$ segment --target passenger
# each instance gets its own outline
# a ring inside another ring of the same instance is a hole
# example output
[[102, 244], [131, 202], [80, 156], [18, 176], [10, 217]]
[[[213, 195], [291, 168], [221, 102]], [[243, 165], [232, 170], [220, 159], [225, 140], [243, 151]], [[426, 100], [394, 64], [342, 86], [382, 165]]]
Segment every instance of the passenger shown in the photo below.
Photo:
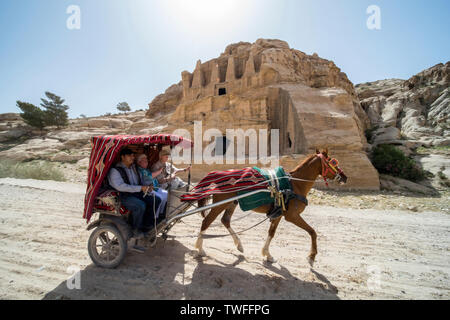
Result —
[[158, 172], [158, 170], [163, 169], [161, 173], [155, 177], [162, 188], [167, 190], [170, 186], [170, 190], [182, 188], [187, 186], [187, 183], [183, 181], [183, 180], [175, 176], [180, 172], [185, 172], [190, 170], [191, 166], [183, 169], [179, 169], [174, 166], [170, 163], [168, 161], [170, 154], [171, 153], [167, 150], [162, 149], [159, 154], [159, 159], [151, 168], [152, 173]]
[[168, 195], [168, 191], [165, 190], [159, 187], [159, 183], [155, 177], [162, 173], [163, 168], [161, 168], [157, 171], [153, 173], [148, 169], [148, 160], [146, 154], [139, 154], [136, 158], [136, 162], [138, 166], [138, 170], [142, 177], [145, 185], [153, 185], [153, 189], [157, 196], [161, 197], [161, 203], [156, 212], [157, 222], [158, 223], [164, 219], [166, 215], [165, 214], [165, 208], [167, 203]]
[[108, 174], [108, 181], [111, 187], [120, 192], [120, 200], [122, 205], [131, 212], [132, 224], [134, 237], [141, 238], [147, 234], [151, 229], [155, 221], [153, 207], [158, 208], [161, 202], [161, 198], [156, 195], [154, 199], [152, 194], [153, 186], [144, 184], [141, 175], [138, 173], [134, 164], [135, 156], [131, 149], [125, 148], [120, 153], [121, 160]]

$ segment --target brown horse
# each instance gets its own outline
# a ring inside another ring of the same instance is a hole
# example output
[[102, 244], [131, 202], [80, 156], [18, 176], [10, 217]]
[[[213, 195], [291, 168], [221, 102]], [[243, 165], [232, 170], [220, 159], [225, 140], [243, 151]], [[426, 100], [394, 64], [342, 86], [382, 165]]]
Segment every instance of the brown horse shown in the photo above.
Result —
[[[303, 162], [290, 172], [292, 189], [295, 194], [306, 197], [318, 176], [322, 175], [324, 179], [336, 179], [340, 183], [346, 183], [347, 177], [337, 165], [337, 160], [330, 161], [327, 149], [320, 152], [316, 149], [316, 154], [309, 155]], [[221, 212], [225, 211], [221, 221], [230, 233], [238, 250], [243, 252], [243, 248], [240, 240], [231, 227], [231, 218], [237, 205], [236, 201], [231, 202], [212, 208], [210, 212], [204, 217], [199, 235], [195, 246], [198, 250], [198, 253], [201, 257], [206, 255], [203, 249], [203, 240], [202, 236], [214, 220], [218, 217]], [[312, 242], [308, 260], [312, 267], [317, 253], [316, 233], [314, 229], [306, 223], [300, 215], [305, 210], [306, 204], [298, 199], [291, 199], [287, 210], [284, 214], [285, 220], [292, 223], [308, 232], [311, 237]], [[268, 237], [262, 250], [262, 255], [266, 257], [268, 262], [274, 262], [275, 260], [269, 252], [269, 245], [275, 234], [277, 228], [282, 216], [272, 220], [268, 233]], [[237, 195], [237, 193], [226, 193], [224, 194], [214, 194], [212, 198], [214, 203], [228, 199]], [[268, 213], [272, 205], [264, 205], [252, 210], [259, 213]], [[199, 200], [199, 206], [203, 205], [205, 201]]]

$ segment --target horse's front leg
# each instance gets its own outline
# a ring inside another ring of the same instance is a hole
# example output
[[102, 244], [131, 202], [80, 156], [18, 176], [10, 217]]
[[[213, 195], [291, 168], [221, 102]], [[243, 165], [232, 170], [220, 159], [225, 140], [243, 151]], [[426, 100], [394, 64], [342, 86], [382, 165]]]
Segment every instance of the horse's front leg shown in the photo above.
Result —
[[[198, 255], [201, 256], [205, 256], [206, 254], [204, 250], [203, 249], [203, 235], [208, 228], [221, 212], [225, 210], [230, 204], [226, 203], [216, 207], [213, 207], [204, 219], [203, 218], [201, 229], [196, 242], [195, 246], [198, 250]], [[213, 203], [216, 203], [222, 200], [224, 200], [232, 196], [234, 196], [229, 194], [227, 195], [214, 195], [213, 198]]]
[[317, 254], [317, 235], [314, 229], [304, 221], [300, 214], [304, 210], [305, 206], [302, 202], [301, 204], [295, 206], [297, 210], [290, 210], [286, 213], [285, 218], [287, 221], [292, 223], [308, 232], [311, 237], [311, 247], [310, 252], [308, 256], [308, 262], [312, 268]]
[[270, 243], [274, 236], [279, 223], [281, 220], [281, 215], [280, 217], [272, 221], [269, 229], [268, 236], [266, 240], [265, 244], [262, 250], [262, 253], [263, 257], [267, 257], [267, 261], [272, 263], [276, 261], [275, 260], [271, 255], [269, 251], [269, 249]]
[[203, 234], [204, 234], [206, 230], [217, 217], [223, 210], [223, 206], [221, 207], [217, 207], [213, 208], [207, 216], [203, 219], [201, 229], [194, 247], [198, 249], [198, 255], [201, 256], [206, 256], [206, 254], [204, 250], [203, 249]]

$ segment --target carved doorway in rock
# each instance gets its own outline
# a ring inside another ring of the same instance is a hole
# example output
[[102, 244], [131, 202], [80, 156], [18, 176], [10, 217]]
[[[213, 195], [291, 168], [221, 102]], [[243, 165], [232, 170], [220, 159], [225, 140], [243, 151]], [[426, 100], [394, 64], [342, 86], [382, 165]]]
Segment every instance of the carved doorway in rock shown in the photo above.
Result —
[[214, 151], [216, 156], [225, 156], [228, 148], [230, 144], [230, 140], [227, 139], [226, 136], [218, 136], [217, 138], [216, 136], [215, 143], [216, 141], [215, 151]]

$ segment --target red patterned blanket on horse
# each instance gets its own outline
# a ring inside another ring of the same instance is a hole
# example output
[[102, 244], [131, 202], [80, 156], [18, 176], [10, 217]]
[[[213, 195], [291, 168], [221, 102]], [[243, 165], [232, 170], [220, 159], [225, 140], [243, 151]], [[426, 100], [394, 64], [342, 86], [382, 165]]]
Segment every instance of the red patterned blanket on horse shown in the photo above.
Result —
[[212, 171], [204, 178], [188, 193], [181, 196], [181, 201], [193, 201], [205, 198], [214, 193], [229, 193], [239, 191], [243, 189], [248, 191], [267, 188], [268, 184], [265, 178], [255, 168], [247, 167], [249, 168], [221, 171]]

